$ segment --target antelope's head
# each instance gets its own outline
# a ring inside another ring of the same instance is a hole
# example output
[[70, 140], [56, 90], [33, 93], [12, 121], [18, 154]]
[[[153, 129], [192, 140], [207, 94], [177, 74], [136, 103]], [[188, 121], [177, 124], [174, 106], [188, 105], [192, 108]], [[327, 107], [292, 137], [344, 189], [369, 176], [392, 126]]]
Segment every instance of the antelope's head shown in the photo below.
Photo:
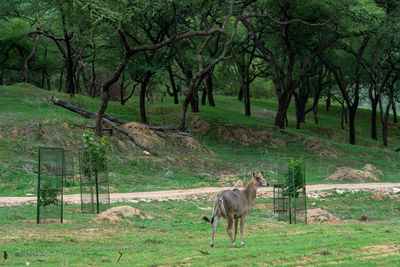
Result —
[[255, 174], [253, 171], [253, 180], [257, 183], [254, 185], [259, 186], [264, 186], [268, 187], [269, 185], [269, 183], [265, 180], [263, 176], [264, 176], [264, 172], [262, 172], [258, 174]]

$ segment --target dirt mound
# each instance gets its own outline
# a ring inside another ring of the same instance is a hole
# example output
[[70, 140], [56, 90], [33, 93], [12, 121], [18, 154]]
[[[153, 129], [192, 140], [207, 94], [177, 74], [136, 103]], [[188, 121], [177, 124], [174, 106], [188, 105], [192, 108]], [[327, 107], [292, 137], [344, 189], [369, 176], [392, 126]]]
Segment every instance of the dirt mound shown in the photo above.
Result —
[[201, 117], [199, 116], [194, 116], [190, 118], [189, 123], [189, 128], [194, 131], [199, 132], [207, 132], [211, 129], [211, 125]]
[[176, 146], [177, 145], [183, 146], [196, 150], [202, 150], [204, 149], [202, 145], [200, 144], [198, 140], [189, 136], [182, 135], [175, 133], [171, 134], [170, 134], [168, 138], [173, 140]]
[[331, 148], [330, 144], [320, 140], [314, 139], [306, 139], [303, 144], [306, 148], [309, 151], [313, 153], [318, 154], [321, 156], [328, 157], [336, 157], [340, 154], [339, 153]]
[[320, 208], [315, 209], [307, 210], [307, 221], [321, 222], [332, 221], [340, 221], [340, 219], [339, 218], [324, 210]]
[[147, 215], [143, 212], [137, 209], [130, 206], [117, 206], [119, 207], [114, 207], [107, 210], [101, 213], [96, 217], [90, 220], [92, 222], [103, 222], [118, 223], [122, 223], [124, 220], [124, 218], [131, 218], [137, 215], [139, 215], [141, 219], [155, 219], [152, 215]]
[[379, 181], [378, 173], [380, 175], [384, 174], [383, 173], [382, 171], [375, 169], [377, 168], [370, 164], [366, 164], [361, 170], [352, 169], [347, 167], [342, 167], [340, 168], [331, 175], [324, 180], [331, 181], [352, 181], [363, 182], [367, 180], [378, 181]]
[[158, 145], [162, 145], [164, 143], [162, 139], [152, 130], [147, 126], [143, 124], [135, 122], [129, 122], [131, 123], [124, 124], [121, 128], [125, 130], [135, 137], [137, 140], [145, 146], [149, 147], [153, 147]]
[[233, 128], [225, 126], [221, 126], [218, 130], [218, 135], [224, 142], [228, 142], [232, 143], [235, 142], [239, 142], [240, 145], [244, 146], [248, 146], [252, 144], [259, 143], [266, 141], [268, 141], [270, 145], [274, 147], [278, 147], [285, 146], [286, 142], [282, 140], [278, 139], [272, 139], [272, 131], [260, 130], [252, 130], [242, 127], [237, 128]]

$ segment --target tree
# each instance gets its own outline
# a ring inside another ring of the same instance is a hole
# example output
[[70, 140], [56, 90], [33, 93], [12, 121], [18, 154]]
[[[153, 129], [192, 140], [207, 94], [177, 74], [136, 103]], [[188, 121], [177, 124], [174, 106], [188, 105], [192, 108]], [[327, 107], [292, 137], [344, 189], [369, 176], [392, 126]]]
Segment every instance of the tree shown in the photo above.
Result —
[[[295, 90], [306, 76], [314, 60], [320, 52], [329, 47], [339, 39], [349, 36], [332, 29], [337, 28], [338, 7], [327, 5], [320, 1], [313, 2], [307, 1], [284, 1], [280, 3], [273, 1], [266, 1], [253, 7], [253, 11], [248, 14], [239, 14], [240, 20], [249, 31], [255, 44], [264, 57], [264, 59], [269, 61], [273, 70], [273, 81], [278, 102], [278, 110], [275, 119], [275, 125], [283, 129], [287, 111], [293, 94]], [[305, 60], [299, 61], [300, 56]], [[248, 6], [253, 1], [249, 1]], [[318, 36], [322, 38], [316, 38]]]
[[[360, 76], [360, 71], [362, 58], [366, 47], [369, 41], [369, 36], [364, 36], [362, 42], [359, 46], [355, 52], [349, 48], [346, 50], [350, 50], [355, 59], [355, 63], [350, 61], [347, 65], [343, 65], [343, 60], [336, 63], [332, 56], [328, 59], [325, 55], [320, 54], [320, 57], [324, 62], [326, 66], [330, 71], [333, 75], [336, 81], [338, 87], [342, 94], [344, 100], [347, 106], [347, 110], [349, 111], [349, 143], [355, 145], [356, 141], [355, 132], [355, 119], [360, 97], [360, 89], [361, 85]], [[335, 53], [334, 57], [338, 58], [339, 54], [347, 59], [346, 51], [342, 53]], [[354, 69], [354, 75], [348, 75], [352, 70], [350, 69]]]
[[[95, 128], [96, 135], [103, 135], [102, 127], [102, 123], [105, 112], [107, 108], [110, 97], [109, 88], [117, 81], [133, 55], [146, 51], [154, 51], [172, 44], [181, 40], [195, 36], [210, 36], [219, 32], [225, 34], [226, 30], [220, 27], [215, 27], [205, 30], [193, 31], [177, 33], [171, 36], [166, 36], [162, 41], [151, 44], [132, 45], [132, 39], [135, 39], [135, 36], [128, 34], [125, 29], [134, 18], [135, 14], [146, 12], [151, 13], [159, 12], [161, 10], [166, 10], [170, 8], [176, 8], [176, 4], [163, 1], [155, 1], [147, 3], [133, 1], [128, 3], [124, 1], [109, 1], [105, 3], [99, 0], [93, 0], [88, 3], [83, 1], [77, 1], [78, 8], [86, 8], [90, 9], [91, 17], [95, 19], [95, 22], [99, 22], [110, 24], [115, 27], [125, 51], [118, 65], [109, 79], [102, 84], [101, 89], [101, 103], [98, 110], [98, 115]], [[179, 16], [185, 17], [185, 13], [180, 13]], [[180, 3], [186, 6], [187, 3]], [[233, 5], [234, 1], [230, 4]]]

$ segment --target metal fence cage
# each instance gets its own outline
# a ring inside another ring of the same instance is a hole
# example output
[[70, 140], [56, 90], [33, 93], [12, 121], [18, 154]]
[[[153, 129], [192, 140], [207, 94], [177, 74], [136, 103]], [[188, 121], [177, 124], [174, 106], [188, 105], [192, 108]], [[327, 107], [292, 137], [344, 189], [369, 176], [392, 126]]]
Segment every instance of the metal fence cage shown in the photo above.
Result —
[[[94, 158], [89, 149], [79, 149], [78, 153], [79, 155], [80, 177], [81, 199], [81, 209], [83, 213], [99, 213], [109, 208], [110, 204], [108, 173], [106, 164], [100, 168], [97, 166], [95, 166]], [[105, 159], [105, 163], [107, 162]]]
[[[273, 186], [274, 204], [274, 213], [279, 221], [288, 221], [290, 224], [303, 223], [307, 224], [307, 214], [306, 191], [306, 177], [304, 160], [300, 160], [301, 168], [301, 180], [295, 180], [299, 177], [299, 173], [295, 174], [295, 167], [288, 169], [288, 163], [291, 163], [295, 162], [293, 158], [286, 158], [279, 161], [277, 170], [278, 178], [277, 177], [278, 183]], [[300, 184], [299, 188], [296, 184]]]
[[64, 150], [61, 148], [39, 148], [38, 163], [38, 177], [37, 200], [37, 223], [39, 224], [42, 219], [59, 219], [62, 224], [63, 220], [63, 193], [65, 165], [64, 158]]

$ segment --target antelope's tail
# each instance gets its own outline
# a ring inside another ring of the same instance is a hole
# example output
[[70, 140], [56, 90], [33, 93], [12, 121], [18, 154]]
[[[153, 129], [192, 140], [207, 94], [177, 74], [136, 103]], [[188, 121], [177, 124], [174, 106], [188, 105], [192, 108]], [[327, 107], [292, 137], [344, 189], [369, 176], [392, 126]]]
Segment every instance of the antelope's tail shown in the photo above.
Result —
[[210, 219], [210, 216], [204, 215], [202, 217], [203, 220], [212, 224], [213, 224], [214, 220], [214, 219], [216, 216], [220, 217], [222, 212], [223, 213], [226, 214], [225, 208], [224, 206], [223, 199], [221, 196], [215, 204], [212, 217]]
[[212, 218], [209, 217], [211, 216], [203, 215], [201, 218], [205, 221], [211, 223]]

